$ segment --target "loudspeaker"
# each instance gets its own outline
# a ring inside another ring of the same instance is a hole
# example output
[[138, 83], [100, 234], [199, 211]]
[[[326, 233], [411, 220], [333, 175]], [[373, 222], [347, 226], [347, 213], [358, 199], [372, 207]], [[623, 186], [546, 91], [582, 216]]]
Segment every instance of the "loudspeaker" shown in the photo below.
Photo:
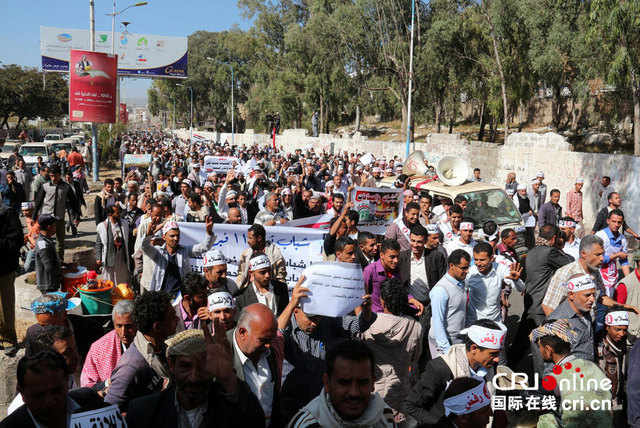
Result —
[[403, 173], [408, 176], [417, 175], [427, 175], [428, 169], [424, 162], [425, 156], [421, 150], [417, 150], [410, 154], [405, 163], [403, 167]]
[[451, 186], [455, 186], [463, 184], [467, 180], [468, 174], [468, 165], [463, 159], [457, 156], [445, 156], [440, 160], [436, 166], [436, 171], [440, 180], [446, 185]]

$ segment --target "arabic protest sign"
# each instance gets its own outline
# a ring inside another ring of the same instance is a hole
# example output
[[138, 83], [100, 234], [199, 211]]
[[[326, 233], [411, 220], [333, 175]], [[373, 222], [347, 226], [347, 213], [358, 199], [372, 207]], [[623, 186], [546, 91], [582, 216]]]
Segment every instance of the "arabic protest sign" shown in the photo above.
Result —
[[[295, 286], [305, 268], [314, 263], [322, 261], [324, 232], [310, 229], [281, 226], [266, 226], [266, 238], [278, 247], [284, 258], [287, 268], [287, 282], [290, 287]], [[213, 229], [217, 238], [212, 248], [220, 249], [227, 259], [228, 277], [235, 280], [242, 251], [249, 247], [247, 241], [248, 225], [215, 224]], [[181, 234], [180, 244], [185, 245], [193, 245], [202, 241], [206, 234], [206, 228], [204, 223], [184, 223], [179, 223]], [[190, 262], [193, 270], [202, 273], [202, 258], [192, 258]]]
[[330, 223], [332, 216], [328, 214], [322, 214], [324, 215], [313, 216], [294, 220], [287, 222], [287, 225], [291, 227], [300, 227], [317, 229], [329, 231], [330, 227]]
[[152, 154], [124, 154], [123, 164], [126, 166], [132, 166], [147, 167], [151, 164], [152, 158]]
[[[205, 156], [204, 161], [204, 170], [207, 174], [212, 172], [221, 173], [226, 173], [233, 168], [233, 163], [239, 164], [239, 161], [237, 157], [217, 156]], [[235, 168], [238, 170], [239, 166]]]
[[360, 264], [352, 263], [330, 262], [320, 262], [312, 265], [304, 270], [305, 281], [302, 285], [310, 290], [308, 297], [301, 299], [302, 308], [305, 313], [333, 317], [338, 317], [346, 315], [362, 304], [362, 297], [365, 293], [363, 274]]
[[392, 222], [402, 215], [402, 189], [368, 188], [370, 187], [355, 187], [351, 194], [351, 199], [355, 205], [354, 209], [359, 213], [359, 220], [358, 229], [368, 231], [375, 234], [384, 234]]
[[117, 59], [116, 55], [88, 51], [72, 50], [70, 54], [70, 62], [72, 66], [69, 72], [70, 79], [69, 88], [69, 116], [71, 121], [110, 123], [116, 123], [116, 111]]
[[72, 428], [88, 428], [99, 427], [122, 428], [126, 428], [127, 425], [116, 404], [109, 406], [85, 412], [72, 414], [71, 417], [69, 426]]

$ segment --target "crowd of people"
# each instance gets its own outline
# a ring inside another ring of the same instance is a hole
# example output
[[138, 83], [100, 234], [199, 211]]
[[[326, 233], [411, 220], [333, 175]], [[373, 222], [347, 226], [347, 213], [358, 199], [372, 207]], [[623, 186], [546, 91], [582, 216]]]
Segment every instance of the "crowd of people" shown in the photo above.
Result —
[[[582, 178], [565, 194], [566, 206], [560, 206], [561, 190], [548, 188], [542, 171], [527, 185], [517, 183], [515, 172], [508, 175], [504, 188], [527, 225], [524, 242], [519, 242], [517, 229], [499, 227], [494, 219], [478, 225], [467, 214], [467, 198], [439, 198], [412, 188], [399, 157], [363, 160], [361, 154], [296, 149], [292, 154], [272, 146], [231, 146], [228, 142], [184, 141], [147, 130], [122, 134], [120, 154], [151, 154], [149, 168], [127, 168], [122, 178], [106, 179], [93, 201], [96, 232], [95, 255], [103, 280], [130, 285], [137, 298], [116, 303], [108, 325], [69, 312], [75, 306], [61, 290], [61, 276], [77, 267], [64, 261], [66, 235], [74, 233], [80, 221], [86, 221], [85, 184], [71, 153], [40, 165], [30, 191], [14, 196], [20, 163], [2, 177], [0, 215], [0, 293], [0, 340], [6, 355], [15, 356], [18, 345], [14, 324], [14, 281], [18, 272], [36, 271], [36, 288], [43, 294], [30, 305], [36, 319], [24, 338], [25, 353], [17, 368], [18, 393], [0, 427], [66, 426], [72, 413], [102, 405], [117, 405], [129, 426], [175, 426], [364, 427], [403, 426], [450, 427], [507, 426], [526, 419], [541, 426], [637, 426], [640, 422], [640, 372], [633, 363], [640, 360], [640, 316], [640, 272], [631, 265], [640, 258], [628, 251], [626, 235], [639, 237], [625, 222], [620, 193], [605, 176], [597, 193], [601, 203], [592, 230], [584, 224]], [[359, 307], [342, 318], [305, 312], [300, 300], [314, 298], [306, 278], [287, 285], [287, 263], [264, 229], [323, 214], [332, 217], [323, 242], [324, 260], [355, 264], [362, 270], [365, 291]], [[381, 236], [361, 229], [351, 196], [354, 187], [377, 187], [385, 183], [402, 193], [402, 214]], [[229, 260], [215, 244], [218, 224], [244, 225], [248, 242], [236, 244], [242, 252], [234, 279], [227, 275]], [[226, 173], [205, 172], [206, 155], [236, 157], [238, 162]], [[202, 223], [203, 233], [194, 246], [180, 243], [183, 223]], [[524, 313], [517, 324], [508, 311], [515, 292], [524, 296]], [[607, 402], [600, 408], [563, 405], [576, 399]], [[585, 378], [578, 391], [569, 379], [574, 372]], [[202, 272], [193, 271], [189, 259], [202, 257]], [[468, 180], [483, 182], [479, 167]]]

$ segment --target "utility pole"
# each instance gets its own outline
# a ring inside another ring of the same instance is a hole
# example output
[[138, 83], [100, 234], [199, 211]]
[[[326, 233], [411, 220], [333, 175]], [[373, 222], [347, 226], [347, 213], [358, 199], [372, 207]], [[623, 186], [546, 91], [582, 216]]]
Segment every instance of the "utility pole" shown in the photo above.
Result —
[[[92, 182], [99, 182], [99, 167], [98, 144], [98, 131], [97, 124], [94, 122], [91, 123], [92, 139], [93, 171], [93, 175]], [[90, 37], [91, 51], [95, 51], [95, 23], [94, 4], [94, 0], [89, 0], [90, 8]]]

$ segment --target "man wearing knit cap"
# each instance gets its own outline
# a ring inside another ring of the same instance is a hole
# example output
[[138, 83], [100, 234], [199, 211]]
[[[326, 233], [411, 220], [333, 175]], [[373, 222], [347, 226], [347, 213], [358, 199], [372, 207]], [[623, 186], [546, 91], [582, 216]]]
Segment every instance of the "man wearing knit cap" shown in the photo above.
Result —
[[227, 259], [220, 249], [210, 249], [203, 257], [203, 273], [210, 293], [221, 291], [225, 291], [233, 295], [238, 291], [238, 286], [234, 281], [227, 277]]
[[[447, 385], [452, 380], [463, 377], [472, 377], [478, 379], [491, 380], [495, 374], [495, 366], [498, 362], [500, 350], [504, 347], [507, 331], [506, 325], [488, 320], [478, 320], [470, 327], [459, 332], [463, 335], [463, 343], [452, 345], [446, 353], [428, 362], [423, 373], [406, 399], [407, 412], [421, 425], [436, 426], [446, 426], [446, 411], [445, 396]], [[476, 426], [486, 426], [486, 424]]]
[[[557, 386], [553, 389], [556, 399], [556, 406], [560, 421], [557, 420], [558, 416], [553, 413], [543, 413], [538, 420], [538, 426], [573, 426], [596, 427], [611, 427], [611, 414], [610, 410], [611, 392], [606, 386], [607, 382], [604, 374], [596, 364], [575, 355], [573, 343], [579, 340], [580, 333], [573, 328], [571, 321], [564, 318], [559, 318], [555, 320], [550, 320], [532, 331], [530, 337], [532, 345], [536, 347], [549, 368], [544, 374], [554, 379]], [[590, 386], [586, 389], [574, 386], [583, 379], [588, 381]], [[594, 408], [584, 404], [597, 402], [602, 405]], [[551, 367], [560, 367], [556, 369], [551, 372]], [[579, 374], [580, 380], [575, 380]]]
[[625, 310], [613, 309], [605, 315], [605, 327], [604, 334], [600, 334], [600, 339], [598, 344], [596, 353], [597, 357], [597, 362], [600, 368], [611, 382], [612, 404], [612, 409], [614, 412], [614, 420], [621, 422], [625, 420], [620, 418], [627, 415], [621, 414], [626, 401], [625, 384], [627, 372], [627, 353], [626, 338], [629, 325], [629, 313]]
[[249, 285], [241, 290], [235, 295], [237, 308], [239, 312], [244, 308], [254, 303], [261, 303], [269, 307], [277, 317], [281, 314], [289, 302], [288, 289], [286, 283], [275, 280], [271, 278], [271, 264], [268, 257], [263, 253], [254, 253], [248, 263], [249, 271]]
[[216, 321], [217, 328], [214, 337], [206, 330], [187, 330], [177, 334], [166, 342], [166, 358], [175, 386], [158, 393], [134, 400], [130, 403], [127, 418], [128, 425], [134, 427], [138, 426], [197, 427], [259, 427], [265, 424], [264, 414], [257, 399], [251, 392], [246, 383], [239, 381], [233, 369], [233, 356], [224, 329], [220, 328], [220, 323]]
[[478, 428], [488, 426], [490, 419], [493, 414], [491, 407], [491, 395], [485, 382], [473, 377], [462, 377], [453, 380], [447, 387], [444, 397], [444, 402], [446, 421], [443, 427], [458, 428]]

